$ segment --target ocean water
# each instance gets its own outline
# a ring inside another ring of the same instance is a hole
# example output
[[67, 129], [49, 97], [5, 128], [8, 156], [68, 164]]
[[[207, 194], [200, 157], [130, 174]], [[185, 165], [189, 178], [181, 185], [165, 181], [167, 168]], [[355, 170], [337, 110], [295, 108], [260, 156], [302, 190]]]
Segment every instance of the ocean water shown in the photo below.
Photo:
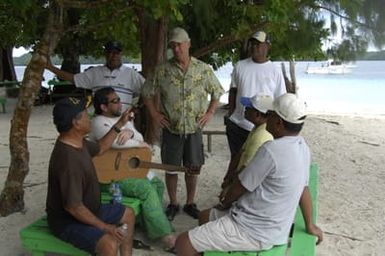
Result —
[[[320, 62], [296, 62], [296, 74], [298, 93], [306, 102], [310, 113], [325, 114], [337, 114], [358, 115], [363, 116], [367, 115], [374, 116], [385, 116], [385, 61], [357, 61], [351, 73], [345, 74], [305, 74], [307, 66], [321, 66]], [[226, 92], [230, 89], [231, 74], [233, 67], [231, 63], [226, 64], [215, 72], [215, 73]], [[16, 66], [16, 71], [18, 80], [22, 80], [25, 68], [25, 66]], [[45, 70], [44, 77], [43, 86], [47, 86], [46, 82], [55, 76], [50, 72]], [[142, 66], [135, 64], [124, 64], [140, 71]], [[220, 98], [221, 103], [227, 103], [228, 94], [227, 93]], [[82, 65], [82, 71], [86, 68], [91, 65]], [[287, 72], [289, 68], [288, 63], [285, 63]], [[279, 68], [281, 63], [275, 63]]]

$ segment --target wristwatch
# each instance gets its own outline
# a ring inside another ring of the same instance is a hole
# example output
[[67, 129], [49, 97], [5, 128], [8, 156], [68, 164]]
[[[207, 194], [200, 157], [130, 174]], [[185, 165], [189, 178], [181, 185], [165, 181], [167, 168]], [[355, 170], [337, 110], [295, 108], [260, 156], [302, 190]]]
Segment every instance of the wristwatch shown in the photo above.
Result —
[[112, 125], [113, 130], [117, 133], [120, 133], [121, 131], [120, 127], [119, 129], [115, 124], [113, 127]]

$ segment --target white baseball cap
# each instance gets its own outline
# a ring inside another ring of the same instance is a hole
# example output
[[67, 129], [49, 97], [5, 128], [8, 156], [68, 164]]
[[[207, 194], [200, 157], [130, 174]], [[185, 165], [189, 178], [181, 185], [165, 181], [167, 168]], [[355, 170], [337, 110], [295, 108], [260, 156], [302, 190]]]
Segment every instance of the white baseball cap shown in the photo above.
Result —
[[263, 113], [267, 113], [268, 110], [270, 110], [265, 107], [267, 106], [271, 106], [273, 101], [272, 97], [268, 95], [261, 94], [257, 94], [252, 97], [241, 97], [240, 101], [243, 106], [253, 108]]
[[189, 42], [190, 40], [188, 33], [182, 28], [178, 27], [175, 27], [171, 32], [169, 38], [169, 43], [173, 42], [180, 43], [185, 42]]
[[257, 31], [257, 32], [253, 34], [250, 38], [250, 39], [254, 39], [262, 43], [270, 43], [270, 41], [267, 35], [264, 31]]
[[296, 124], [300, 124], [304, 122], [304, 118], [306, 115], [306, 103], [295, 94], [290, 93], [286, 93], [278, 97], [274, 101], [270, 106], [266, 105], [265, 107], [270, 110], [274, 111], [284, 120], [290, 123]]

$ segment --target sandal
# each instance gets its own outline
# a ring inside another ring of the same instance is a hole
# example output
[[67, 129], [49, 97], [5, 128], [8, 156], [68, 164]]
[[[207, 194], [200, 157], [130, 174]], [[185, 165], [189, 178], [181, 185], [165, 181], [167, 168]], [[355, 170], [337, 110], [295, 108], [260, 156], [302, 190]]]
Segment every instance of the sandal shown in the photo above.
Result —
[[133, 242], [133, 248], [138, 249], [140, 249], [152, 251], [154, 249], [149, 245], [148, 245], [141, 241], [136, 239], [134, 239]]

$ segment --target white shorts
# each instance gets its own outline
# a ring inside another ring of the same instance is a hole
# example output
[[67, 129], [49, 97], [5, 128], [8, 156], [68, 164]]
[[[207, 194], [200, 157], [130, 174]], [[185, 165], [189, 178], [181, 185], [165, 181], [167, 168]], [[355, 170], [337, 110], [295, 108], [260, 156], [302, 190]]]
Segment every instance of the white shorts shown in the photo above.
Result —
[[189, 238], [194, 249], [199, 252], [210, 251], [214, 250], [223, 251], [257, 251], [261, 250], [261, 243], [258, 241], [256, 241], [240, 230], [235, 222], [231, 218], [228, 214], [214, 221], [211, 221], [201, 226], [196, 227], [188, 232]]

